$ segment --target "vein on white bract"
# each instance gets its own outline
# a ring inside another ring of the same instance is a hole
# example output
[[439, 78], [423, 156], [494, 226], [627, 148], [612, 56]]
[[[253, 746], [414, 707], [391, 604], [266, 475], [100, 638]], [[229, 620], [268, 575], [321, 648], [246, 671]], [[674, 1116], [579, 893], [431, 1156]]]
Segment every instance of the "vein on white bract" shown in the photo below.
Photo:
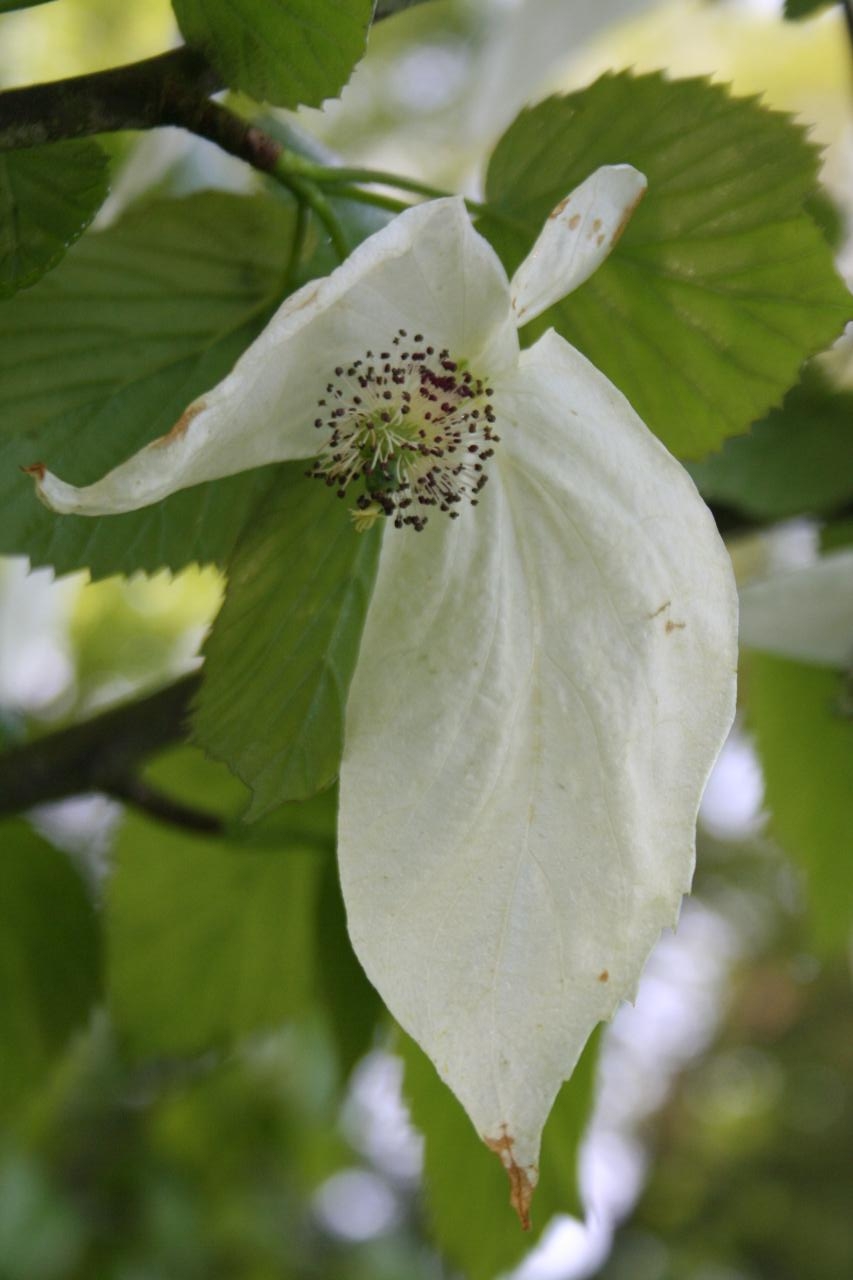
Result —
[[78, 489], [35, 467], [39, 495], [56, 510], [97, 516], [141, 507], [189, 485], [285, 459], [314, 459], [308, 471], [352, 510], [354, 531], [385, 525], [379, 567], [349, 695], [340, 779], [339, 860], [351, 939], [365, 970], [402, 1026], [421, 1044], [509, 1173], [512, 1203], [527, 1226], [543, 1125], [560, 1085], [570, 1074], [592, 1029], [630, 995], [661, 928], [673, 924], [692, 879], [696, 808], [734, 713], [737, 602], [729, 558], [695, 486], [608, 379], [552, 330], [523, 352], [516, 331], [586, 279], [607, 255], [646, 186], [629, 165], [601, 168], [558, 205], [512, 282], [456, 197], [415, 206], [361, 245], [334, 273], [290, 296], [226, 379], [188, 407], [172, 431], [90, 486]]

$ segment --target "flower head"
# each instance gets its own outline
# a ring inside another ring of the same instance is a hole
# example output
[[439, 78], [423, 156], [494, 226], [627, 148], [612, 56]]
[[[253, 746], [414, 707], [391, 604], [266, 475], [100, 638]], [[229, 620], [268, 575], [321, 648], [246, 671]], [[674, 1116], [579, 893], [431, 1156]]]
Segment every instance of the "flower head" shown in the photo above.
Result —
[[309, 472], [351, 507], [356, 530], [383, 520], [385, 530], [377, 578], [348, 700], [340, 788], [339, 857], [351, 936], [358, 956], [396, 1018], [422, 1044], [510, 1174], [513, 1202], [526, 1222], [544, 1118], [594, 1026], [630, 994], [661, 927], [673, 924], [693, 873], [695, 818], [701, 791], [734, 714], [736, 596], [726, 551], [691, 481], [610, 382], [552, 330], [521, 352], [517, 328], [584, 281], [605, 257], [646, 185], [635, 169], [617, 165], [597, 171], [556, 209], [511, 283], [493, 250], [473, 229], [461, 199], [444, 199], [411, 209], [361, 245], [335, 272], [290, 297], [225, 380], [189, 407], [171, 432], [86, 489], [74, 489], [38, 467], [39, 493], [55, 510], [100, 514], [134, 509], [188, 485], [283, 459], [314, 459]]
[[343, 498], [353, 483], [360, 487], [353, 515], [357, 529], [364, 530], [384, 515], [393, 517], [395, 527], [423, 530], [431, 507], [458, 518], [455, 505], [467, 498], [473, 506], [488, 477], [485, 466], [498, 440], [490, 388], [451, 358], [448, 349], [438, 350], [420, 334], [409, 335], [403, 328], [393, 338], [387, 351], [368, 351], [346, 368], [338, 365], [318, 404], [321, 414], [313, 425], [327, 432], [321, 455], [309, 475], [325, 480]]

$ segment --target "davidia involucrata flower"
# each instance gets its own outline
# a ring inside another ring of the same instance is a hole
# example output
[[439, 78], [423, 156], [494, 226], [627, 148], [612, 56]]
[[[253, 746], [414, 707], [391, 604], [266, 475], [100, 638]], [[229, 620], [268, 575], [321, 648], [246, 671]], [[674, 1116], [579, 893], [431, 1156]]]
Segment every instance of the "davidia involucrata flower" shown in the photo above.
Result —
[[646, 186], [633, 168], [601, 168], [557, 208], [511, 282], [491, 247], [473, 229], [461, 199], [436, 200], [405, 212], [361, 245], [335, 272], [292, 295], [224, 381], [188, 408], [171, 432], [89, 487], [76, 489], [35, 467], [41, 497], [57, 511], [102, 514], [142, 507], [186, 486], [282, 459], [314, 459], [308, 470], [351, 506], [355, 531], [384, 520], [385, 533], [376, 583], [349, 696], [340, 786], [339, 857], [352, 941], [367, 972], [398, 1020], [426, 1050], [510, 1175], [513, 1203], [526, 1222], [544, 1120], [593, 1027], [635, 990], [640, 970], [662, 927], [674, 924], [693, 871], [695, 818], [701, 791], [733, 716], [736, 655], [736, 596], [727, 553], [691, 481], [608, 380], [552, 330], [522, 352], [516, 330], [587, 278], [605, 257]]

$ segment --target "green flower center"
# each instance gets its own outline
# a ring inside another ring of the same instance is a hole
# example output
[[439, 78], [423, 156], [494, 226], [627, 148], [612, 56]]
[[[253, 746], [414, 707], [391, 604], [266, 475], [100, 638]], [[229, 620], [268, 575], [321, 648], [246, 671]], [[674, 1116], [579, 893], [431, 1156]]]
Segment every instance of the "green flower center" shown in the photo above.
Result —
[[344, 499], [352, 489], [357, 495], [352, 513], [356, 528], [363, 531], [382, 517], [392, 517], [395, 526], [423, 530], [431, 507], [457, 518], [457, 505], [466, 499], [474, 506], [487, 479], [486, 465], [499, 438], [494, 430], [495, 414], [489, 399], [494, 392], [462, 362], [428, 344], [421, 333], [411, 338], [401, 329], [385, 352], [366, 351], [363, 357], [337, 367], [319, 404], [322, 413], [313, 424], [329, 436], [309, 476], [321, 479]]

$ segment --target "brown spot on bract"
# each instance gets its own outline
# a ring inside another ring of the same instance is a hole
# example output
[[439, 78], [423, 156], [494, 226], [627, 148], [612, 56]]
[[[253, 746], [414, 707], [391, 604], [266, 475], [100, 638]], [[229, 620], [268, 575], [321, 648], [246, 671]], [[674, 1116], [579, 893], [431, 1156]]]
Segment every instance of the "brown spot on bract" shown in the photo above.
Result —
[[604, 243], [605, 237], [603, 233], [602, 233], [597, 236], [596, 242], [600, 246]]
[[536, 1174], [535, 1167], [531, 1170], [517, 1164], [513, 1154], [514, 1139], [509, 1135], [504, 1124], [502, 1136], [496, 1139], [484, 1138], [485, 1143], [500, 1159], [507, 1172], [510, 1183], [510, 1204], [517, 1214], [523, 1230], [529, 1231], [531, 1226], [530, 1207], [535, 1184], [530, 1175], [531, 1171]]
[[592, 225], [592, 231], [597, 232], [601, 230], [602, 223], [600, 218], [595, 218]]
[[598, 976], [598, 982], [605, 983], [609, 981], [609, 971], [604, 968]]
[[551, 212], [548, 216], [548, 220], [557, 219], [566, 207], [570, 199], [570, 196], [566, 196]]
[[44, 463], [40, 462], [35, 463], [27, 466], [22, 466], [21, 469], [24, 473], [34, 476], [38, 482], [43, 481], [46, 471], [46, 467]]
[[665, 632], [669, 634], [676, 630], [685, 629], [687, 624], [684, 622], [675, 622], [668, 618], [665, 624]]
[[671, 600], [667, 600], [655, 611], [647, 615], [650, 620], [654, 619], [661, 615], [663, 612], [671, 607]]
[[611, 247], [614, 247], [624, 232], [626, 227], [638, 205], [645, 195], [645, 188], [643, 188], [636, 197], [626, 209], [622, 217], [611, 238]]
[[580, 214], [575, 213], [569, 220], [568, 224], [568, 228], [573, 230], [577, 228], [580, 223], [581, 219]]
[[192, 420], [206, 407], [206, 402], [202, 399], [191, 404], [184, 412], [168, 433], [152, 442], [152, 447], [161, 447], [171, 444], [185, 433]]

